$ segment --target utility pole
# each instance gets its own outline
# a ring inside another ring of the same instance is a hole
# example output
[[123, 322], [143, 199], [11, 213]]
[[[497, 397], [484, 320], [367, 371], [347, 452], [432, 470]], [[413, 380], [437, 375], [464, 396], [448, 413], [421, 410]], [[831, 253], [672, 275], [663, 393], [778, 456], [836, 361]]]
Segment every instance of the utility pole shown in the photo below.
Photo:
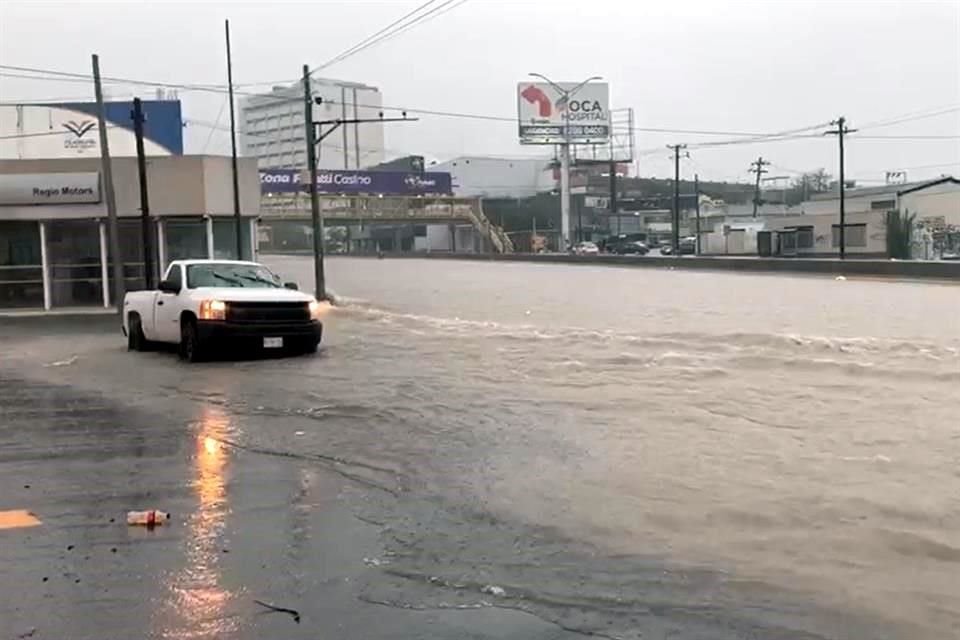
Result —
[[756, 173], [756, 178], [753, 202], [753, 218], [757, 218], [759, 205], [762, 204], [761, 198], [760, 185], [762, 175], [769, 172], [764, 167], [770, 165], [770, 162], [764, 160], [761, 155], [758, 160], [752, 163], [749, 172]]
[[616, 162], [611, 159], [609, 167], [610, 175], [610, 181], [609, 208], [611, 215], [616, 216], [617, 218], [617, 234], [620, 235], [620, 218], [618, 214], [617, 189]]
[[97, 111], [100, 147], [101, 151], [101, 168], [103, 179], [104, 196], [106, 203], [108, 222], [109, 251], [113, 261], [113, 302], [116, 307], [118, 314], [122, 314], [125, 291], [124, 269], [120, 246], [115, 193], [112, 172], [112, 165], [109, 149], [98, 54], [92, 54], [92, 61], [95, 95], [97, 106]]
[[701, 241], [700, 218], [700, 200], [699, 181], [698, 174], [695, 174], [694, 181], [694, 186], [696, 206], [696, 254], [699, 256], [701, 252]]
[[152, 248], [146, 167], [143, 136], [143, 125], [145, 120], [142, 110], [141, 98], [134, 97], [133, 102], [133, 109], [131, 115], [134, 125], [138, 166], [139, 185], [141, 206], [141, 219], [142, 247], [144, 262], [144, 276], [146, 289], [154, 289], [153, 252]]
[[[679, 170], [680, 164], [681, 150], [686, 149], [686, 144], [667, 145], [674, 152], [673, 156], [675, 163], [674, 192], [673, 205], [672, 230], [673, 256], [680, 256], [679, 243], [680, 207], [679, 185], [680, 187], [680, 174]], [[689, 157], [689, 153], [685, 153], [686, 157]]]
[[232, 63], [229, 20], [225, 20], [226, 49], [228, 80], [228, 97], [230, 104], [230, 124], [233, 198], [237, 255], [237, 260], [243, 260], [242, 221], [240, 203], [237, 152], [234, 95], [232, 77]]
[[314, 266], [315, 280], [315, 295], [318, 300], [326, 300], [326, 295], [324, 265], [324, 248], [320, 220], [319, 201], [317, 189], [317, 172], [315, 130], [313, 115], [309, 65], [303, 64], [304, 114], [309, 180], [308, 188], [311, 200], [311, 215], [313, 234]]
[[837, 126], [837, 130], [827, 130], [824, 135], [837, 135], [839, 142], [839, 173], [840, 201], [839, 214], [840, 218], [839, 233], [839, 253], [841, 261], [845, 259], [845, 228], [846, 224], [845, 215], [845, 172], [844, 149], [844, 137], [847, 133], [851, 133], [857, 130], [846, 127], [846, 118], [842, 116], [829, 124]]
[[[407, 118], [407, 111], [402, 111], [402, 118], [384, 118], [382, 111], [376, 119], [366, 119], [360, 118], [313, 121], [313, 103], [322, 104], [322, 97], [313, 99], [311, 95], [309, 66], [303, 64], [304, 112], [309, 180], [309, 189], [311, 196], [311, 208], [314, 243], [315, 277], [316, 281], [316, 299], [327, 300], [324, 271], [324, 233], [320, 213], [317, 179], [317, 145], [341, 126], [348, 124], [358, 125], [365, 123], [404, 122], [417, 121], [419, 118]], [[323, 131], [324, 125], [330, 125], [327, 130]]]

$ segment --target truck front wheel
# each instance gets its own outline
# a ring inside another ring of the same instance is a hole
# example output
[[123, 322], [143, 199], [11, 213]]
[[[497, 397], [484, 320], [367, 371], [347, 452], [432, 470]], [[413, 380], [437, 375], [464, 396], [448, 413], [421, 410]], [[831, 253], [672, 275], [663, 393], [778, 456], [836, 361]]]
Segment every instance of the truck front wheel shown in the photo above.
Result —
[[128, 322], [128, 350], [141, 352], [147, 351], [152, 347], [152, 343], [145, 338], [142, 327], [142, 322], [140, 316], [134, 313], [130, 315]]
[[202, 360], [203, 352], [197, 329], [196, 322], [191, 319], [184, 319], [181, 323], [181, 338], [179, 348], [179, 354], [182, 360], [192, 363], [198, 362]]

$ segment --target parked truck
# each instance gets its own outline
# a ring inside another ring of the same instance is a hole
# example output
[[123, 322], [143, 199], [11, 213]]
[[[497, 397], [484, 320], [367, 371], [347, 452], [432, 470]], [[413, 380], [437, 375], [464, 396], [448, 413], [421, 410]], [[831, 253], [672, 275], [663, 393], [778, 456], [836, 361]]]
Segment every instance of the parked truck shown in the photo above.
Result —
[[265, 266], [253, 262], [213, 260], [178, 260], [170, 264], [157, 290], [136, 291], [125, 294], [123, 313], [123, 331], [131, 351], [145, 351], [159, 343], [177, 345], [181, 358], [189, 362], [201, 361], [219, 345], [248, 346], [266, 350], [315, 352], [320, 344], [323, 327], [321, 319], [324, 308], [312, 295], [299, 291], [294, 283], [284, 283]]

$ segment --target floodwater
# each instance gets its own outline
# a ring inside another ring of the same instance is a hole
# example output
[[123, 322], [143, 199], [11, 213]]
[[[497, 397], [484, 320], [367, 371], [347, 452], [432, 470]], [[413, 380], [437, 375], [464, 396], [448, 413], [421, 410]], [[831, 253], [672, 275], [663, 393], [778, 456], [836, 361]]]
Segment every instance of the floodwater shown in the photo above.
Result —
[[[741, 633], [761, 619], [831, 637], [863, 637], [854, 621], [861, 615], [929, 637], [957, 637], [960, 626], [960, 286], [644, 269], [439, 261], [336, 259], [329, 261], [329, 286], [346, 299], [327, 358], [349, 348], [359, 412], [375, 412], [388, 445], [370, 457], [388, 461], [427, 485], [428, 491], [466, 505], [483, 526], [455, 523], [456, 543], [424, 522], [415, 535], [427, 537], [408, 561], [412, 572], [460, 574], [482, 565], [490, 578], [550, 604], [618, 612], [617, 627], [628, 628], [631, 608], [676, 610], [679, 618], [701, 619], [739, 597], [757, 601], [755, 612], [726, 624]], [[700, 577], [650, 576], [654, 558], [714, 574]], [[583, 543], [581, 565], [550, 562], [567, 539]], [[797, 620], [815, 604], [853, 616], [809, 623]], [[275, 266], [309, 284], [310, 263], [278, 258]], [[511, 540], [513, 522], [535, 527], [543, 541]], [[777, 606], [776, 589], [792, 592], [799, 611]], [[429, 544], [436, 544], [448, 555], [437, 561]]]
[[[492, 606], [523, 610], [569, 630], [616, 638], [775, 639], [957, 638], [960, 627], [960, 287], [940, 284], [586, 266], [401, 259], [332, 258], [327, 263], [328, 282], [341, 301], [327, 319], [324, 346], [316, 357], [179, 365], [170, 354], [127, 354], [118, 335], [93, 336], [83, 341], [52, 337], [4, 345], [7, 362], [40, 358], [44, 379], [118, 399], [145, 412], [165, 411], [188, 425], [182, 433], [151, 417], [150, 436], [211, 450], [197, 473], [198, 496], [183, 563], [195, 569], [172, 581], [170, 591], [210, 603], [219, 601], [201, 558], [208, 557], [258, 482], [291, 502], [274, 535], [251, 538], [251, 549], [280, 538], [302, 548], [309, 535], [299, 478], [284, 488], [283, 473], [251, 458], [232, 460], [233, 474], [256, 468], [255, 478], [223, 480], [220, 444], [237, 456], [271, 454], [271, 464], [326, 462], [352, 483], [351, 508], [380, 531], [380, 550], [349, 597], [398, 609], [457, 609], [457, 614]], [[308, 289], [313, 265], [307, 258], [267, 257], [265, 262]], [[308, 583], [309, 555], [273, 551], [292, 558], [297, 583]], [[244, 636], [243, 617], [210, 634]], [[273, 501], [254, 500], [253, 515]], [[347, 558], [351, 534], [338, 544]], [[191, 637], [208, 637], [196, 626]]]

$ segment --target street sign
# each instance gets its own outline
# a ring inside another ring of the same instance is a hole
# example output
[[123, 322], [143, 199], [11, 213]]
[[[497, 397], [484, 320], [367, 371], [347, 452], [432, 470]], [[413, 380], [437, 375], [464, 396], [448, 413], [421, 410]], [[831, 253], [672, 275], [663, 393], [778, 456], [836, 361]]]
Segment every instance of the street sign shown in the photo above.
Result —
[[517, 95], [519, 134], [521, 144], [598, 143], [607, 143], [610, 133], [609, 87], [607, 83], [587, 83], [568, 96], [566, 92], [578, 88], [576, 83], [559, 83], [555, 86], [545, 82], [523, 82], [518, 84]]

